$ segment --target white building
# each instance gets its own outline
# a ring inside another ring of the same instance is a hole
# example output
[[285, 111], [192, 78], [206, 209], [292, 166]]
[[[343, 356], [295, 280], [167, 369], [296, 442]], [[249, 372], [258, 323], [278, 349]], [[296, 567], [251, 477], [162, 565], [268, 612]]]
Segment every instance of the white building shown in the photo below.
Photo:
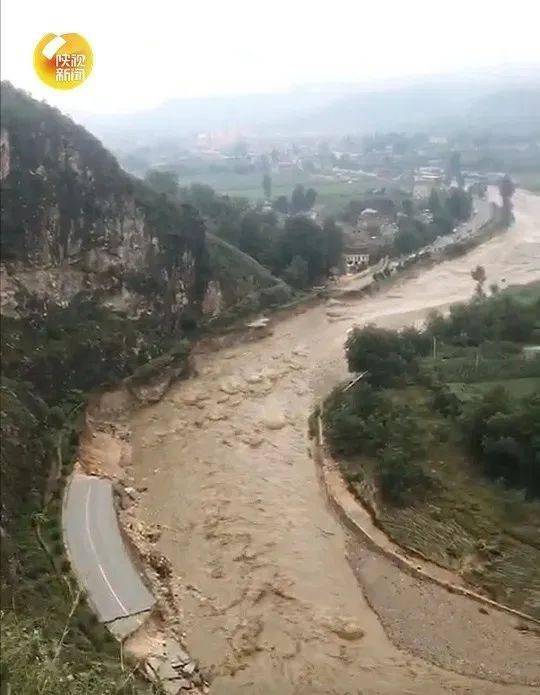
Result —
[[356, 252], [345, 252], [344, 257], [346, 268], [349, 272], [355, 269], [360, 267], [369, 265], [370, 254], [363, 252], [362, 253]]

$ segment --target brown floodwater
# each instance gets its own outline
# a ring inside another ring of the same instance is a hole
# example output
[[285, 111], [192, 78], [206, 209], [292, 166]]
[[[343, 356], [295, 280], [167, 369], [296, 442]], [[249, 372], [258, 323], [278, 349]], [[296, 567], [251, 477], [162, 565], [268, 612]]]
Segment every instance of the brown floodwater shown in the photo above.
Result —
[[[204, 670], [214, 673], [211, 692], [220, 695], [247, 693], [255, 695], [482, 693], [532, 693], [526, 686], [497, 684], [439, 668], [393, 644], [367, 601], [347, 558], [347, 535], [326, 504], [308, 448], [307, 417], [314, 403], [345, 374], [343, 343], [349, 326], [370, 322], [394, 328], [422, 320], [430, 309], [470, 298], [475, 287], [469, 273], [478, 263], [485, 267], [489, 283], [523, 284], [540, 278], [540, 198], [518, 190], [515, 196], [515, 227], [465, 255], [398, 282], [376, 296], [350, 301], [331, 301], [276, 323], [272, 336], [197, 356], [197, 376], [174, 386], [162, 402], [139, 411], [133, 418], [133, 473], [136, 485], [148, 486], [136, 512], [142, 520], [164, 526], [159, 546], [172, 562], [181, 599], [182, 623], [188, 648]], [[502, 649], [527, 649], [520, 640], [527, 639], [509, 625]], [[430, 631], [419, 629], [414, 654], [422, 653], [422, 641], [432, 639]], [[401, 606], [398, 620], [407, 620], [407, 606]], [[448, 668], [464, 671], [457, 662]]]

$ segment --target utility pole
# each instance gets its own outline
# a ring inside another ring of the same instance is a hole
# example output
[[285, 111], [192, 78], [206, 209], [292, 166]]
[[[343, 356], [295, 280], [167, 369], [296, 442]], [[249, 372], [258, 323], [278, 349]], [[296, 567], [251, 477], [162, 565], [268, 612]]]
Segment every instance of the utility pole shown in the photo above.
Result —
[[433, 360], [436, 361], [437, 355], [437, 340], [435, 336], [433, 336]]

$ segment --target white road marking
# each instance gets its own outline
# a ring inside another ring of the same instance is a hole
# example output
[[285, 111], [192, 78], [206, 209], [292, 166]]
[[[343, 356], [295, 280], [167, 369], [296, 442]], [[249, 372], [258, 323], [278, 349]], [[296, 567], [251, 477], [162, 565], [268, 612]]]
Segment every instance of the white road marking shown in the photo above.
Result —
[[118, 604], [124, 612], [126, 616], [129, 616], [129, 612], [120, 599], [114, 590], [101, 564], [90, 532], [89, 519], [89, 505], [92, 488], [91, 482], [89, 485], [86, 499], [85, 510], [85, 522], [88, 539], [92, 550], [96, 558], [96, 562], [101, 574], [111, 593], [114, 597]]

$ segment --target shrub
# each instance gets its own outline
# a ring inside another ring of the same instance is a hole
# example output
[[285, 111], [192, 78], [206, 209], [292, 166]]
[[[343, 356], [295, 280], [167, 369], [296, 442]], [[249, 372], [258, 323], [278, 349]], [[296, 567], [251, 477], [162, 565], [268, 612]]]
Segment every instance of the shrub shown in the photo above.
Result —
[[450, 307], [449, 317], [444, 318], [437, 314], [432, 314], [428, 322], [428, 331], [438, 338], [451, 343], [465, 345], [478, 345], [486, 341], [502, 341], [525, 342], [531, 339], [538, 316], [538, 307], [520, 302], [509, 296], [503, 294], [499, 294], [487, 299], [478, 299], [467, 304], [456, 304]]
[[52, 547], [52, 551], [55, 556], [62, 556], [64, 552], [64, 546], [61, 540], [59, 540], [54, 543]]
[[349, 371], [354, 372], [367, 371], [366, 379], [375, 386], [387, 386], [393, 384], [409, 375], [417, 372], [418, 368], [417, 356], [424, 354], [429, 350], [429, 338], [413, 329], [409, 329], [401, 333], [369, 325], [363, 328], [354, 330], [345, 343]]
[[512, 398], [503, 388], [497, 387], [488, 392], [481, 398], [468, 405], [461, 417], [460, 422], [466, 443], [474, 458], [491, 478], [503, 480], [508, 485], [525, 489], [530, 496], [540, 496], [540, 390], [520, 400]]
[[56, 527], [50, 529], [49, 535], [52, 542], [53, 541], [57, 542], [61, 540], [62, 534], [60, 529], [57, 525]]
[[382, 495], [392, 504], [402, 505], [417, 498], [429, 488], [431, 481], [416, 458], [409, 452], [398, 446], [388, 445], [383, 450], [378, 460], [378, 477]]
[[444, 385], [440, 384], [433, 387], [432, 392], [432, 404], [434, 408], [444, 416], [457, 416], [461, 411], [461, 403], [458, 397]]

